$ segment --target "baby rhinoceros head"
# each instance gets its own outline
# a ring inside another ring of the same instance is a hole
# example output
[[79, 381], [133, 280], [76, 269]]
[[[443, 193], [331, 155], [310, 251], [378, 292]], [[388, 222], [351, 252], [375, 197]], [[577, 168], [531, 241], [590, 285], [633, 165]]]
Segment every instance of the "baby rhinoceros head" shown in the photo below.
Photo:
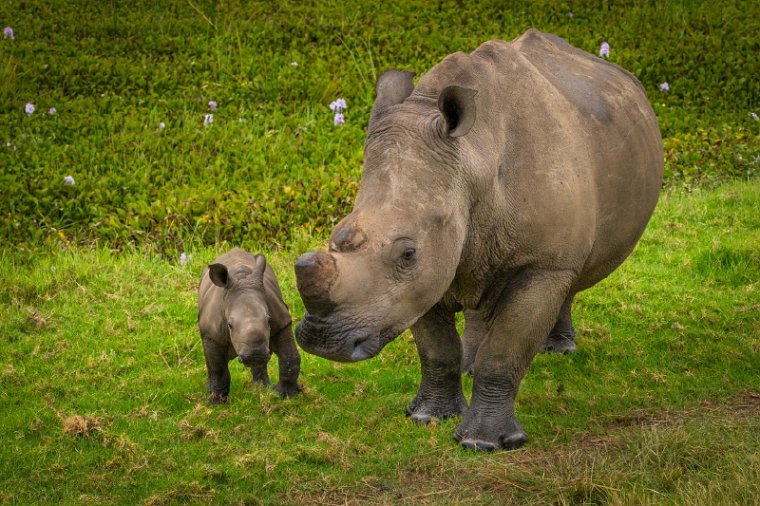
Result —
[[224, 289], [224, 323], [233, 347], [241, 362], [249, 367], [258, 364], [266, 364], [270, 356], [269, 342], [270, 332], [268, 308], [265, 295], [263, 280], [266, 263], [264, 255], [256, 255], [251, 265], [237, 264], [229, 266], [219, 263], [209, 264], [209, 277], [214, 284]]

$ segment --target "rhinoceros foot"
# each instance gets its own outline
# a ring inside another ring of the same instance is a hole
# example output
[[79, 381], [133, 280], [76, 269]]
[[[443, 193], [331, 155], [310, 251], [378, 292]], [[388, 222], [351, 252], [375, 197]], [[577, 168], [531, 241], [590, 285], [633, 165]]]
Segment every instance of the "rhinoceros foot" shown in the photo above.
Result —
[[467, 404], [463, 395], [448, 399], [438, 398], [424, 397], [418, 394], [409, 404], [406, 409], [407, 415], [413, 420], [419, 423], [426, 424], [430, 423], [434, 419], [441, 420], [447, 418], [461, 416], [467, 409]]
[[475, 426], [474, 420], [467, 416], [464, 421], [455, 429], [454, 438], [465, 448], [476, 451], [512, 450], [519, 448], [525, 444], [528, 438], [520, 423], [514, 418], [505, 422], [484, 418], [480, 420], [479, 426]]
[[554, 332], [550, 334], [542, 346], [541, 351], [545, 352], [564, 353], [574, 353], [577, 349], [575, 342], [576, 331], [571, 328], [561, 332]]

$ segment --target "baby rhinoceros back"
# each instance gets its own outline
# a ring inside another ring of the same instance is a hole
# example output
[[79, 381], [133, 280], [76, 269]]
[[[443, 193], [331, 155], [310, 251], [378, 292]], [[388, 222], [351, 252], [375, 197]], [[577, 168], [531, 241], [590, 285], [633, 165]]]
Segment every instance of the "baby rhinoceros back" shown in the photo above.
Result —
[[289, 310], [283, 300], [275, 274], [262, 254], [253, 255], [237, 247], [217, 259], [205, 269], [200, 282], [198, 308], [198, 325], [203, 345], [208, 377], [207, 388], [210, 402], [226, 402], [229, 394], [230, 382], [229, 361], [236, 357], [247, 367], [251, 369], [253, 380], [270, 386], [267, 367], [272, 352], [278, 355], [279, 369], [279, 381], [274, 388], [283, 397], [293, 396], [301, 390], [297, 381], [300, 370], [300, 357], [294, 341]]

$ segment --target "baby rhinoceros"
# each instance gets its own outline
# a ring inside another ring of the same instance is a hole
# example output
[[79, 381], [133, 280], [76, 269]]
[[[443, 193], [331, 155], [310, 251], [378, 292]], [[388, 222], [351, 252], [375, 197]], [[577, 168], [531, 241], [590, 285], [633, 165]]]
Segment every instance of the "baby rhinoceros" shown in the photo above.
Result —
[[251, 369], [254, 382], [270, 385], [267, 368], [271, 352], [277, 353], [279, 365], [279, 381], [274, 388], [283, 397], [293, 396], [301, 390], [297, 381], [300, 370], [300, 357], [294, 341], [289, 310], [284, 302], [274, 273], [262, 254], [253, 255], [237, 247], [218, 258], [204, 270], [199, 286], [198, 324], [204, 349], [208, 378], [207, 388], [210, 402], [227, 402], [230, 385], [228, 362], [237, 356], [240, 362]]

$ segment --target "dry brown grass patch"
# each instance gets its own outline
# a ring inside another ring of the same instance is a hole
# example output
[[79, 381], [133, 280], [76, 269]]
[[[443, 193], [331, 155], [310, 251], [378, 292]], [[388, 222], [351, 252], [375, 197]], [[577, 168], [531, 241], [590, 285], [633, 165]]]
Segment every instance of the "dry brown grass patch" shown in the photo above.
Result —
[[66, 435], [81, 437], [89, 437], [97, 433], [99, 434], [103, 432], [103, 422], [101, 418], [90, 416], [75, 415], [77, 414], [61, 418], [63, 426], [63, 430]]

